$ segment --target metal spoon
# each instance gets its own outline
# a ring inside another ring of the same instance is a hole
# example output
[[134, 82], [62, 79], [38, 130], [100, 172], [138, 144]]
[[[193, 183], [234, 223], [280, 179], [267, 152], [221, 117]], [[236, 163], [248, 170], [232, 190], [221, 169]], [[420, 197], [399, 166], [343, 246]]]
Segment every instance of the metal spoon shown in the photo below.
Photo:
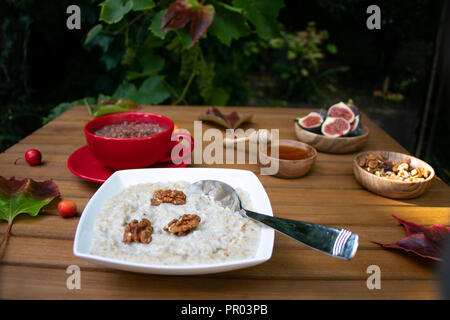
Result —
[[347, 230], [334, 228], [321, 225], [286, 219], [269, 216], [257, 213], [243, 208], [239, 197], [236, 191], [229, 185], [220, 181], [214, 180], [202, 180], [192, 184], [190, 189], [194, 192], [210, 196], [224, 206], [229, 208], [235, 211], [239, 211], [241, 215], [257, 221], [276, 230], [281, 233], [314, 249], [337, 258], [348, 260], [354, 257], [358, 247], [358, 242], [359, 236]]

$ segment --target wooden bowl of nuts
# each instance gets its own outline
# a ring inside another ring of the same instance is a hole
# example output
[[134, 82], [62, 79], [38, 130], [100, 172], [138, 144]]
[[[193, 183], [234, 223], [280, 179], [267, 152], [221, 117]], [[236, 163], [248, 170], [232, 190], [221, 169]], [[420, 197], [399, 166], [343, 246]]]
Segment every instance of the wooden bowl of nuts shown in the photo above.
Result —
[[409, 155], [395, 152], [381, 151], [367, 151], [358, 154], [354, 159], [353, 164], [353, 171], [356, 179], [363, 187], [376, 194], [395, 199], [408, 199], [415, 198], [421, 195], [430, 187], [435, 174], [434, 169], [427, 163], [419, 159]]

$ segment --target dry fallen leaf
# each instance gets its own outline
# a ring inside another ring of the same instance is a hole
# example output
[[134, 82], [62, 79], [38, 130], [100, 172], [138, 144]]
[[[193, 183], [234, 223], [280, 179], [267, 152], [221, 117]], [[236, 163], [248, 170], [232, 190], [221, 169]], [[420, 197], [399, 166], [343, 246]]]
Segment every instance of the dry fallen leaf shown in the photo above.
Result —
[[407, 236], [394, 243], [387, 244], [383, 244], [376, 242], [375, 243], [387, 248], [391, 248], [400, 249], [405, 251], [414, 253], [424, 258], [426, 258], [440, 261], [441, 259], [443, 247], [445, 240], [449, 238], [450, 234], [450, 228], [439, 224], [434, 224], [429, 227], [427, 227], [403, 220], [393, 215], [392, 215], [406, 230]]

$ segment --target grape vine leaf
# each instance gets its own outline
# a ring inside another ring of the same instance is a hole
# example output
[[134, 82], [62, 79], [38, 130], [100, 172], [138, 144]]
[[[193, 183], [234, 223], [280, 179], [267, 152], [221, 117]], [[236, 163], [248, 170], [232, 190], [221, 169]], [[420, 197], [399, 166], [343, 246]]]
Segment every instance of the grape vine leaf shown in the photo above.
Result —
[[42, 207], [46, 205], [59, 195], [59, 191], [57, 186], [53, 181], [49, 180], [41, 182], [37, 182], [31, 179], [27, 178], [19, 180], [14, 177], [7, 179], [1, 176], [0, 177], [0, 220], [6, 220], [8, 223], [8, 227], [0, 242], [0, 246], [5, 242], [11, 228], [14, 218], [21, 213], [26, 213], [32, 216], [36, 216], [38, 214]]
[[165, 59], [157, 55], [150, 53], [139, 54], [137, 59], [141, 67], [141, 71], [136, 71], [130, 70], [126, 71], [126, 80], [131, 81], [137, 79], [156, 75], [160, 71], [163, 69], [165, 63]]
[[190, 8], [190, 6], [183, 0], [177, 0], [170, 5], [167, 9], [162, 19], [161, 25], [161, 29], [165, 29], [166, 32], [170, 30], [180, 29], [187, 25], [191, 20], [194, 13]]
[[151, 51], [155, 48], [159, 48], [165, 45], [165, 41], [152, 33], [150, 34], [148, 34], [148, 35], [144, 41], [139, 47], [137, 51], [137, 55], [144, 55]]
[[191, 39], [191, 46], [203, 35], [213, 22], [215, 14], [215, 8], [211, 5], [205, 5], [202, 9], [198, 10], [194, 16], [191, 22], [190, 29]]
[[100, 100], [98, 104], [92, 105], [88, 104], [87, 101], [85, 103], [88, 109], [90, 115], [94, 117], [94, 118], [109, 114], [127, 112], [138, 109], [139, 105], [135, 104], [133, 101], [122, 99], [121, 98], [117, 100], [112, 99]]
[[109, 48], [112, 43], [114, 39], [114, 37], [110, 35], [106, 34], [102, 32], [103, 28], [104, 27], [100, 27], [94, 26], [88, 33], [85, 40], [84, 44], [85, 48], [89, 51], [95, 46], [96, 46], [100, 47], [103, 52], [103, 54], [107, 54], [109, 50]]
[[233, 6], [244, 9], [246, 18], [252, 23], [256, 30], [259, 36], [265, 39], [269, 39], [275, 37], [279, 35], [279, 29], [278, 24], [276, 19], [278, 15], [280, 10], [285, 7], [284, 1], [280, 0], [233, 0], [232, 2]]
[[228, 4], [224, 2], [214, 0], [210, 0], [211, 2], [215, 7], [215, 8], [220, 7], [224, 8], [230, 11], [237, 13], [242, 14], [244, 10], [241, 8], [235, 7]]
[[[284, 0], [249, 0], [251, 1], [246, 0], [245, 2], [250, 3], [248, 2], [253, 3], [254, 6], [259, 9], [260, 12], [264, 15], [272, 18], [276, 18], [279, 14], [280, 10], [284, 8], [285, 6]], [[239, 0], [237, 1], [241, 1], [243, 0]]]
[[212, 24], [209, 29], [209, 32], [218, 38], [224, 45], [230, 46], [232, 40], [240, 38], [246, 36], [250, 34], [250, 29], [242, 15], [233, 11], [226, 9], [222, 7], [218, 6], [216, 9], [216, 13]]
[[125, 82], [121, 83], [114, 93], [112, 97], [112, 99], [117, 100], [121, 98], [125, 99], [131, 91], [136, 90], [136, 89], [135, 85], [129, 82], [123, 81]]
[[165, 10], [159, 12], [153, 17], [152, 22], [149, 28], [149, 29], [153, 34], [161, 39], [164, 39], [166, 34], [166, 32], [165, 31], [161, 29], [162, 19], [165, 13]]
[[157, 72], [163, 69], [165, 62], [164, 58], [161, 57], [150, 53], [145, 54], [147, 55], [142, 55], [138, 56], [138, 60], [142, 68], [142, 72], [144, 73]]
[[125, 14], [132, 10], [133, 6], [133, 1], [131, 0], [126, 1], [118, 0], [106, 0], [100, 4], [101, 8], [99, 21], [100, 20], [110, 24], [119, 22], [123, 18]]
[[87, 34], [84, 44], [86, 45], [92, 41], [103, 29], [103, 25], [99, 24], [98, 24], [91, 28], [90, 30]]
[[170, 97], [170, 93], [167, 87], [162, 81], [164, 77], [160, 76], [151, 76], [146, 79], [139, 88], [138, 90], [134, 89], [129, 91], [127, 98], [133, 101], [138, 104], [145, 105], [151, 105], [160, 103]]
[[133, 0], [133, 11], [137, 11], [146, 10], [152, 9], [155, 5], [155, 2], [152, 0]]
[[100, 59], [104, 64], [107, 70], [109, 71], [115, 69], [121, 62], [123, 60], [124, 52], [118, 51], [112, 51], [112, 52], [108, 54], [104, 54]]
[[176, 30], [179, 40], [183, 49], [190, 49], [191, 47], [192, 40], [191, 36], [189, 32], [183, 29], [179, 30]]
[[160, 28], [167, 32], [171, 30], [183, 29], [189, 22], [190, 24], [191, 47], [203, 35], [212, 23], [215, 15], [215, 8], [211, 5], [205, 5], [182, 0], [177, 0], [169, 6], [163, 15]]

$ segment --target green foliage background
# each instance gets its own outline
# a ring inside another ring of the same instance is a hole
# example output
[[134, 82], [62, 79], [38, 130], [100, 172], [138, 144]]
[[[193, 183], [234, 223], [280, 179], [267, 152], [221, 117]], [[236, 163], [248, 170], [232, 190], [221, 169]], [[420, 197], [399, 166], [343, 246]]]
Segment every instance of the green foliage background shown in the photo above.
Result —
[[212, 0], [207, 2], [215, 7], [215, 14], [213, 22], [203, 38], [192, 46], [190, 36], [186, 28], [165, 33], [161, 28], [161, 19], [171, 1], [161, 1], [143, 0], [137, 1], [107, 0], [100, 3], [101, 9], [98, 24], [92, 27], [85, 38], [84, 45], [87, 50], [102, 49], [102, 61], [108, 71], [121, 73], [122, 81], [112, 94], [113, 99], [119, 97], [132, 100], [139, 104], [204, 104], [225, 105], [230, 101], [243, 104], [245, 97], [245, 73], [235, 61], [242, 55], [239, 40], [253, 36], [268, 40], [279, 34], [277, 18], [279, 12], [284, 6], [284, 0], [270, 0], [244, 1], [240, 0], [224, 1]]
[[[0, 60], [0, 64], [4, 67], [9, 89], [14, 91], [4, 92], [7, 103], [18, 104], [25, 106], [29, 103], [39, 104], [54, 105], [49, 114], [44, 117], [44, 122], [48, 121], [75, 104], [79, 104], [85, 97], [90, 104], [107, 97], [129, 99], [141, 104], [183, 104], [240, 105], [248, 103], [248, 96], [252, 93], [248, 75], [263, 71], [278, 74], [291, 65], [313, 75], [320, 72], [316, 62], [323, 57], [322, 48], [313, 38], [307, 40], [303, 48], [293, 48], [269, 46], [270, 41], [278, 38], [282, 41], [296, 36], [295, 32], [280, 31], [279, 12], [285, 7], [284, 0], [250, 0], [208, 1], [215, 9], [214, 20], [207, 32], [194, 46], [190, 46], [190, 36], [187, 28], [166, 33], [160, 29], [162, 16], [167, 8], [173, 1], [131, 0], [82, 1], [79, 5], [82, 13], [82, 31], [69, 31], [63, 27], [68, 16], [65, 11], [70, 2], [65, 0], [41, 5], [33, 0], [7, 0], [9, 14], [4, 17], [2, 28], [4, 49]], [[40, 83], [30, 92], [27, 83], [35, 83], [38, 77], [58, 85], [57, 90], [43, 88], [48, 93], [43, 100], [39, 95]], [[287, 49], [291, 53], [295, 51], [315, 51], [318, 56], [290, 62]], [[262, 65], [267, 57], [274, 58], [271, 51], [275, 51], [280, 63], [271, 70]], [[305, 80], [294, 73], [284, 71], [283, 81], [291, 81], [291, 86]], [[34, 68], [43, 62], [32, 60], [34, 56], [43, 57], [48, 68], [41, 68], [39, 75], [24, 68]], [[43, 42], [39, 53], [29, 39], [32, 31], [40, 33], [36, 41]], [[56, 51], [61, 56], [61, 51], [67, 54], [63, 62], [44, 59]], [[250, 53], [241, 49], [252, 42], [259, 49]], [[63, 79], [55, 70], [67, 69]], [[38, 108], [33, 107], [38, 118], [44, 112]], [[303, 94], [302, 98], [308, 100], [316, 97]], [[34, 50], [32, 58], [28, 54], [30, 46]], [[57, 44], [61, 38], [65, 38], [60, 48]], [[8, 144], [8, 137], [4, 136], [3, 143]], [[23, 68], [18, 74], [15, 69]], [[278, 89], [286, 86], [280, 84]], [[10, 140], [15, 140], [16, 134]]]

